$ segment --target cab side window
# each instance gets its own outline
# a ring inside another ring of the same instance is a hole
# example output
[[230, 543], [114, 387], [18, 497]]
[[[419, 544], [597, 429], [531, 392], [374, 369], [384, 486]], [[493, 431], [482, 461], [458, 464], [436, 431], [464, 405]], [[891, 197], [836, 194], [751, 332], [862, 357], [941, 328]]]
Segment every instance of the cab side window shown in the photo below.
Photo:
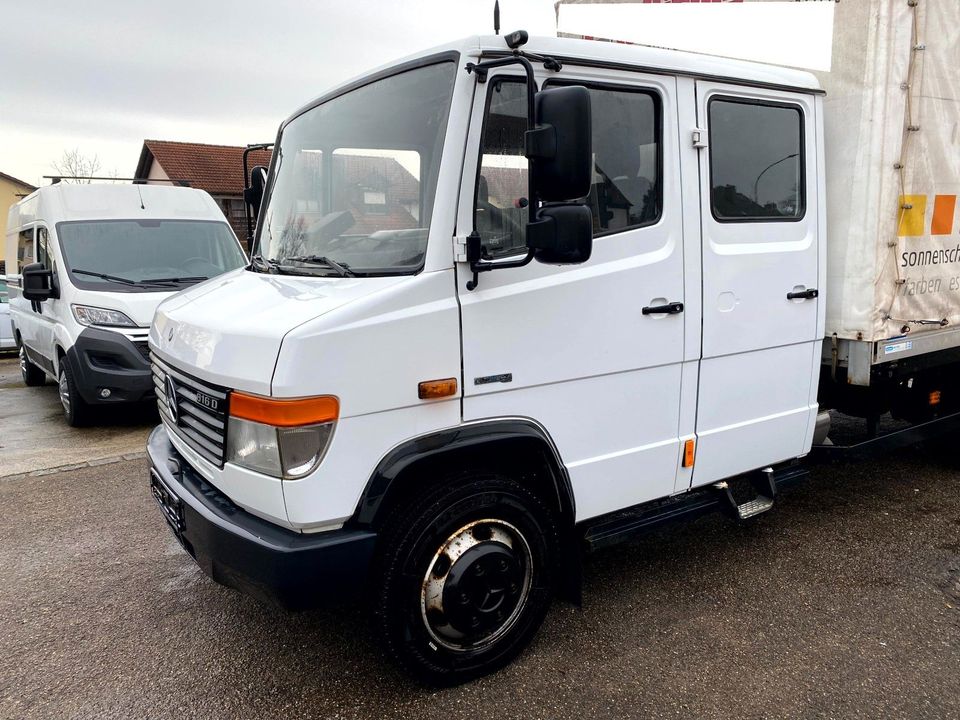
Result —
[[660, 219], [662, 205], [661, 158], [661, 97], [652, 91], [612, 86], [591, 86], [584, 83], [590, 94], [594, 163], [591, 190], [585, 201], [592, 209], [594, 235], [599, 236], [655, 223]]
[[34, 228], [28, 228], [20, 231], [17, 244], [17, 273], [21, 274], [24, 266], [34, 263], [36, 257], [34, 247]]
[[717, 99], [709, 102], [709, 134], [712, 214], [720, 222], [766, 222], [800, 220], [805, 214], [805, 194], [803, 164], [803, 114], [799, 106], [729, 98]]
[[525, 133], [527, 125], [526, 83], [520, 79], [497, 78], [490, 81], [481, 144], [481, 154], [474, 208], [475, 228], [482, 238], [482, 244], [489, 257], [500, 257], [524, 252], [526, 248], [525, 232], [527, 220], [528, 162], [525, 156]]
[[36, 227], [36, 246], [37, 250], [36, 261], [40, 263], [47, 269], [52, 269], [52, 262], [53, 258], [48, 254], [48, 237], [47, 228], [40, 226]]

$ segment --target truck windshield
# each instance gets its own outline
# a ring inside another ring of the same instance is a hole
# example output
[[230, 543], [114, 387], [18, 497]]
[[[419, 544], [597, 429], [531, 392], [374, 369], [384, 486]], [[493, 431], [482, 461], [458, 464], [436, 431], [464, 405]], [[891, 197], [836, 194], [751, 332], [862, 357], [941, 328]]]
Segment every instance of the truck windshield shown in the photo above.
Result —
[[155, 292], [162, 289], [179, 289], [244, 265], [245, 259], [234, 235], [225, 221], [154, 220], [63, 221], [56, 226], [62, 252], [72, 283], [78, 288], [130, 292]]
[[309, 109], [286, 124], [275, 152], [270, 193], [263, 206], [256, 254], [268, 261], [250, 266], [293, 274], [354, 276], [415, 273], [422, 267], [456, 69], [455, 62], [442, 62], [399, 73], [370, 83]]

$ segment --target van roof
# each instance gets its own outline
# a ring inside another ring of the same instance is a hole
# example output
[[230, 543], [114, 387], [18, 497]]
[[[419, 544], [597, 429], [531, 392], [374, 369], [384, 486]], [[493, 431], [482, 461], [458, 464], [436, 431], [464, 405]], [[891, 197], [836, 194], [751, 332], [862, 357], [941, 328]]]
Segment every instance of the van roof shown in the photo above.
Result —
[[205, 220], [225, 220], [223, 213], [209, 194], [199, 189], [136, 184], [59, 184], [41, 187], [10, 208], [7, 226], [8, 232], [39, 219], [51, 224], [67, 220], [152, 219], [167, 218]]

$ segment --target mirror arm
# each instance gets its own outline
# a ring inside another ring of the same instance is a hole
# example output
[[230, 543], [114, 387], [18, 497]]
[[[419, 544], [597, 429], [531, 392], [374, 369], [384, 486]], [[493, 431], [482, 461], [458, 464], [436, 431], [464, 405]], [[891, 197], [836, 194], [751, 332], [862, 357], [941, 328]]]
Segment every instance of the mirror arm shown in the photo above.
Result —
[[[517, 50], [512, 55], [479, 63], [467, 63], [465, 67], [467, 72], [476, 74], [478, 82], [485, 83], [489, 69], [515, 64], [522, 65], [526, 75], [527, 103], [527, 134], [536, 129], [536, 106], [535, 102], [536, 88], [533, 68], [528, 58]], [[534, 251], [529, 249], [522, 257], [513, 260], [491, 261], [481, 259], [482, 249], [480, 236], [475, 229], [467, 239], [467, 256], [473, 276], [466, 284], [466, 290], [471, 291], [477, 287], [479, 273], [499, 269], [522, 267], [530, 263], [534, 257]], [[528, 218], [534, 218], [538, 205], [536, 198], [533, 174], [528, 167]]]

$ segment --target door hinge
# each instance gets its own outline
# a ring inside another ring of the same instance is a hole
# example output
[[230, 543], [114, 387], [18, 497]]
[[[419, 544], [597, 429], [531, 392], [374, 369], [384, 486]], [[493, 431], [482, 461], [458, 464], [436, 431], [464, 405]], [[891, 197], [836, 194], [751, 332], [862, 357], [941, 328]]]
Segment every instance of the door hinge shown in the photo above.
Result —
[[467, 262], [468, 259], [467, 254], [467, 243], [468, 235], [457, 235], [453, 237], [454, 243], [454, 262]]
[[692, 143], [694, 148], [705, 148], [708, 146], [707, 139], [707, 131], [700, 128], [695, 128], [692, 132]]

